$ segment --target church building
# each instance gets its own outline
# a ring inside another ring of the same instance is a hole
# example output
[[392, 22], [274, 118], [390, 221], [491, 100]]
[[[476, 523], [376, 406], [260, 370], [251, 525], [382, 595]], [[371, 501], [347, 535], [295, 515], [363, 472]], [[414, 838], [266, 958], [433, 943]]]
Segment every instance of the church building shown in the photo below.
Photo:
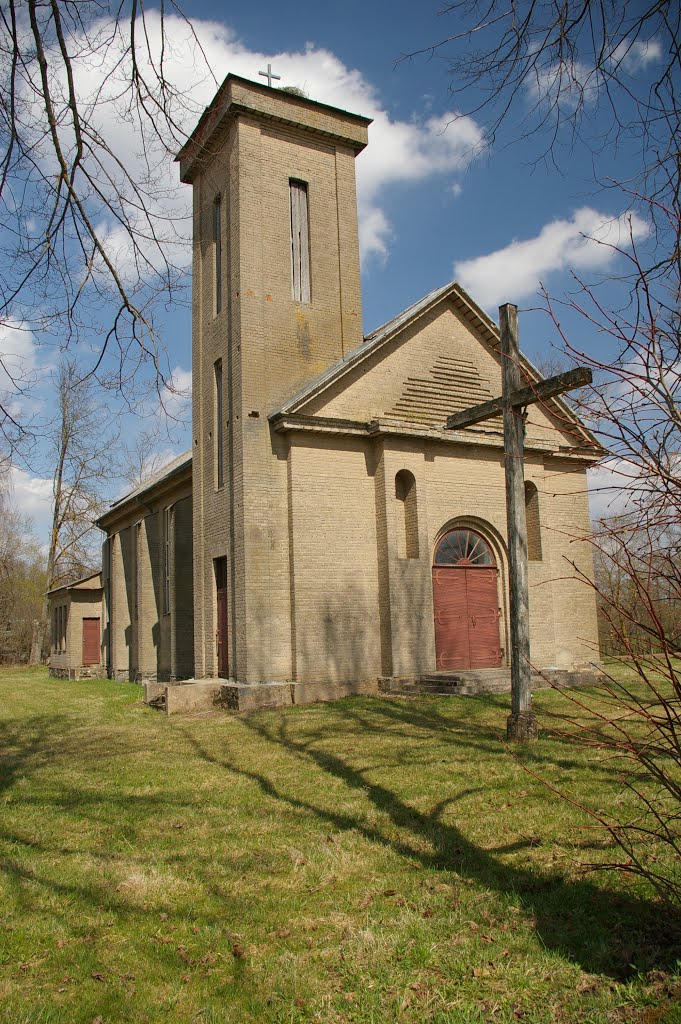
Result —
[[[458, 430], [446, 430], [447, 416], [501, 394], [499, 328], [456, 282], [435, 290], [367, 336], [363, 336], [354, 160], [367, 144], [369, 119], [229, 74], [178, 157], [181, 180], [193, 186], [193, 426], [191, 450], [111, 507], [98, 523], [106, 535], [101, 579], [87, 581], [89, 620], [94, 586], [100, 586], [101, 674], [146, 682], [148, 700], [188, 707], [202, 695], [236, 707], [311, 701], [449, 673], [509, 669], [509, 619], [503, 436], [501, 416]], [[531, 661], [536, 668], [570, 673], [597, 658], [596, 612], [588, 517], [586, 469], [599, 455], [594, 438], [561, 398], [528, 406], [525, 442], [525, 489], [528, 530]], [[71, 609], [55, 617], [52, 670], [78, 675], [79, 648], [65, 640], [79, 604], [60, 590], [51, 603]], [[524, 359], [521, 372], [529, 385], [541, 378]]]

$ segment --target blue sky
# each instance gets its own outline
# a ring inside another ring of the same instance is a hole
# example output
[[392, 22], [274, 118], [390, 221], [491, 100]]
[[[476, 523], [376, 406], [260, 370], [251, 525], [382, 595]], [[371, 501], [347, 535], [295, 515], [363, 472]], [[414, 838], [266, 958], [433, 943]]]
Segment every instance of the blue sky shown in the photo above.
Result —
[[[457, 30], [450, 18], [438, 16], [438, 4], [377, 0], [328, 5], [301, 0], [294, 8], [264, 0], [256, 4], [223, 5], [197, 0], [187, 10], [218, 82], [230, 71], [255, 80], [270, 61], [282, 84], [300, 86], [313, 98], [374, 117], [368, 148], [357, 161], [365, 333], [370, 331], [433, 289], [456, 277], [495, 318], [499, 302], [516, 302], [523, 311], [537, 305], [540, 280], [557, 296], [571, 286], [570, 269], [592, 279], [618, 271], [612, 248], [585, 239], [594, 235], [609, 244], [624, 240], [624, 202], [620, 193], [594, 191], [591, 156], [584, 147], [565, 154], [561, 169], [535, 159], [540, 149], [535, 143], [512, 144], [513, 126], [490, 149], [484, 146], [485, 125], [482, 118], [454, 118], [462, 101], [451, 94], [449, 66], [442, 53], [395, 63], [402, 55], [426, 46]], [[181, 394], [172, 398], [173, 409], [187, 420], [191, 363], [190, 318], [186, 304], [161, 320], [169, 365]], [[50, 487], [46, 462], [38, 448], [14, 473], [15, 503], [35, 517], [39, 533], [44, 533]], [[186, 59], [187, 29], [171, 17], [166, 23], [177, 48], [176, 68], [170, 55], [171, 72], [198, 109], [210, 100], [214, 86], [205, 70], [197, 72]], [[539, 313], [521, 313], [521, 345], [530, 358], [548, 357], [556, 340], [550, 321]], [[31, 366], [48, 368], [55, 352], [28, 345], [24, 336], [21, 355]], [[160, 445], [169, 456], [189, 446], [188, 431], [176, 426]], [[628, 174], [626, 150], [603, 156], [603, 173]], [[656, 64], [654, 42], [632, 62], [632, 74], [646, 75]], [[603, 341], [575, 322], [574, 344], [595, 352]], [[632, 227], [637, 238], [645, 238], [646, 224], [636, 216]], [[189, 189], [185, 186], [176, 202], [188, 210]], [[130, 418], [124, 430], [132, 436], [138, 424]]]

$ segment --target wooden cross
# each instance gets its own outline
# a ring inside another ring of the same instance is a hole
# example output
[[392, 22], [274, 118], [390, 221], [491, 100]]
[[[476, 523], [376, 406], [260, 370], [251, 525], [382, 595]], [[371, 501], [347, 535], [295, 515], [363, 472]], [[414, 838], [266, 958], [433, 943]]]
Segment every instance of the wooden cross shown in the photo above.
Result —
[[272, 73], [271, 68], [271, 63], [268, 63], [267, 67], [267, 71], [259, 71], [258, 75], [267, 78], [269, 87], [272, 88], [272, 80], [281, 80], [281, 76]]
[[531, 670], [529, 640], [529, 597], [527, 540], [524, 482], [524, 440], [526, 407], [590, 383], [593, 377], [590, 369], [581, 367], [522, 388], [516, 305], [506, 304], [499, 308], [502, 376], [502, 396], [447, 417], [447, 429], [460, 429], [503, 413], [507, 523], [508, 536], [511, 651], [512, 705], [507, 724], [507, 738], [511, 740], [528, 741], [537, 737], [537, 724], [531, 705]]

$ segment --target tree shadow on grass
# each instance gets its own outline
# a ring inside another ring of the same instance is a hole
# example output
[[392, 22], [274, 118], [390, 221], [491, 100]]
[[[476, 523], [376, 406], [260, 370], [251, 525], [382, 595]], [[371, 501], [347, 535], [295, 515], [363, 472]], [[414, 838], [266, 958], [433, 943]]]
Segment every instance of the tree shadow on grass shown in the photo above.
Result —
[[[442, 820], [445, 812], [450, 819], [458, 803], [472, 792], [471, 788], [454, 790], [427, 813], [416, 809], [388, 786], [371, 781], [370, 773], [390, 767], [389, 762], [379, 757], [366, 767], [368, 750], [362, 747], [363, 768], [352, 764], [352, 759], [335, 752], [349, 731], [384, 734], [391, 725], [413, 744], [414, 726], [428, 731], [435, 739], [459, 749], [500, 750], [495, 731], [481, 724], [459, 726], [420, 702], [390, 708], [390, 702], [343, 702], [343, 728], [338, 731], [338, 714], [300, 736], [301, 720], [285, 714], [256, 714], [243, 718], [244, 727], [268, 744], [273, 744], [358, 793], [391, 822], [390, 830], [368, 822], [364, 814], [333, 809], [286, 791], [276, 775], [242, 766], [237, 755], [210, 753], [188, 729], [183, 731], [198, 755], [254, 782], [264, 794], [277, 803], [315, 815], [326, 828], [353, 831], [412, 862], [431, 869], [452, 872], [488, 889], [515, 899], [530, 920], [544, 946], [579, 964], [586, 971], [623, 979], [655, 967], [672, 969], [681, 953], [681, 915], [625, 892], [608, 891], [588, 881], [504, 863], [500, 856], [530, 845], [529, 841], [504, 845], [492, 850], [480, 848], [466, 836], [467, 820], [455, 824]], [[556, 768], [559, 762], [547, 756], [543, 759]], [[574, 767], [583, 770], [584, 764], [574, 761]], [[395, 837], [394, 828], [400, 829], [400, 838]]]
[[[544, 945], [592, 972], [620, 978], [654, 967], [670, 967], [681, 950], [679, 919], [634, 896], [605, 891], [588, 880], [575, 880], [504, 862], [503, 855], [522, 848], [523, 841], [485, 850], [468, 839], [469, 820], [460, 809], [465, 798], [486, 788], [488, 782], [459, 772], [429, 812], [415, 807], [389, 783], [373, 781], [376, 769], [389, 775], [392, 765], [404, 766], [406, 752], [414, 772], [431, 757], [435, 744], [442, 762], [479, 754], [505, 757], [494, 730], [481, 721], [455, 722], [442, 703], [356, 700], [313, 714], [265, 713], [239, 719], [239, 735], [250, 731], [265, 747], [256, 750], [259, 761], [253, 769], [245, 766], [243, 747], [230, 748], [212, 733], [209, 749], [200, 727], [185, 723], [171, 724], [203, 760], [251, 781], [278, 808], [299, 810], [313, 816], [323, 828], [354, 832], [410, 862], [435, 870], [452, 872], [482, 887], [508, 896], [522, 908]], [[49, 763], [57, 754], [95, 760], [101, 755], [100, 739], [72, 733], [73, 721], [58, 715], [34, 716], [12, 726], [0, 725], [0, 791]], [[64, 879], [33, 872], [13, 857], [2, 865], [18, 886], [40, 882], [65, 899], [65, 922], [71, 898], [83, 899], [89, 906], [131, 916], [141, 925], [150, 915], [143, 907], [133, 907], [100, 879]], [[318, 773], [320, 794], [326, 781], [363, 797], [382, 817], [370, 823], [365, 810], [330, 804], [322, 798], [305, 798], [279, 774], [279, 768], [262, 769], [267, 750], [280, 750]], [[182, 815], [190, 807], [162, 786], [152, 794], [106, 793], [112, 822], [134, 802], [139, 811], [135, 827], [139, 831], [157, 814]], [[42, 796], [101, 824], [98, 787], [62, 786], [57, 796]], [[210, 866], [193, 847], [184, 854], [166, 852], [164, 861], [182, 868], [190, 856], [192, 869], [210, 890]], [[74, 854], [68, 844], [8, 833], [2, 837], [9, 844], [29, 845], [36, 852]], [[572, 761], [566, 744], [557, 744], [548, 752], [538, 744], [532, 757], [548, 766], [571, 765], [583, 771], [583, 763]], [[102, 864], [116, 861], [116, 852], [92, 843], [89, 852]], [[105, 754], [131, 752], [134, 748], [114, 738]], [[247, 913], [247, 898], [234, 904], [235, 915]], [[387, 751], [377, 746], [387, 736], [396, 741]], [[131, 848], [127, 860], [146, 860]], [[30, 912], [31, 891], [26, 890], [26, 911]], [[563, 748], [566, 756], [556, 759], [555, 752]], [[216, 922], [225, 912], [214, 911]]]
[[19, 722], [0, 722], [0, 793], [10, 788], [25, 772], [29, 766], [33, 767], [47, 759], [48, 751], [69, 728], [73, 724], [64, 716], [51, 714], [34, 716], [24, 719]]

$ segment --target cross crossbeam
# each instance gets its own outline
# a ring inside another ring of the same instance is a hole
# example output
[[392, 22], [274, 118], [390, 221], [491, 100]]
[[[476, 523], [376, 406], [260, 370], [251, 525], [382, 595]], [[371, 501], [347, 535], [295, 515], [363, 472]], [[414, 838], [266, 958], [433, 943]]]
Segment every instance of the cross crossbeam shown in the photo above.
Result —
[[472, 425], [502, 413], [507, 402], [512, 408], [521, 408], [533, 404], [540, 403], [574, 389], [592, 383], [592, 372], [589, 368], [579, 367], [513, 392], [506, 398], [500, 397], [451, 415], [447, 419], [447, 429], [457, 429]]

